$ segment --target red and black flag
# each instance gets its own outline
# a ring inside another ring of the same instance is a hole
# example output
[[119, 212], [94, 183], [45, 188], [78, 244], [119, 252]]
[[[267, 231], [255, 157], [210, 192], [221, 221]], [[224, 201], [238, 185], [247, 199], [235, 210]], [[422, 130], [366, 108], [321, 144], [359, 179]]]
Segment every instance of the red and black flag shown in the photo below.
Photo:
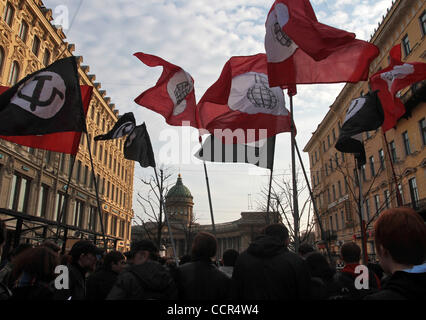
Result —
[[130, 113], [126, 113], [120, 117], [114, 126], [108, 133], [101, 135], [96, 136], [94, 139], [95, 141], [102, 140], [108, 140], [120, 138], [127, 135], [132, 132], [135, 127], [136, 127], [136, 123], [134, 115], [132, 112], [128, 112]]
[[[0, 136], [0, 138], [8, 141], [33, 148], [35, 148], [69, 154], [76, 155], [79, 149], [82, 132], [80, 131], [76, 131], [72, 132], [60, 132], [42, 135], [13, 136]], [[92, 95], [93, 87], [85, 85], [81, 85], [81, 94], [83, 103], [84, 113], [86, 115], [89, 107]], [[9, 89], [8, 87], [0, 87], [0, 94]]]
[[155, 159], [150, 138], [146, 128], [145, 122], [141, 126], [136, 126], [132, 132], [128, 136], [125, 142], [124, 147], [124, 154], [125, 158], [129, 160], [138, 161], [142, 167], [146, 168], [150, 166], [154, 168], [156, 167]]
[[59, 132], [77, 131], [86, 132], [86, 126], [77, 68], [76, 57], [69, 57], [57, 61], [45, 68], [27, 76], [0, 96], [0, 135], [14, 136], [37, 135], [41, 135]]
[[366, 163], [366, 158], [364, 146], [362, 140], [362, 133], [368, 131], [374, 130], [378, 128], [382, 125], [384, 119], [384, 115], [382, 107], [376, 91], [370, 92], [356, 99], [352, 100], [341, 128], [338, 140], [335, 146], [338, 151], [348, 153], [354, 153], [358, 161], [358, 165], [361, 166]]

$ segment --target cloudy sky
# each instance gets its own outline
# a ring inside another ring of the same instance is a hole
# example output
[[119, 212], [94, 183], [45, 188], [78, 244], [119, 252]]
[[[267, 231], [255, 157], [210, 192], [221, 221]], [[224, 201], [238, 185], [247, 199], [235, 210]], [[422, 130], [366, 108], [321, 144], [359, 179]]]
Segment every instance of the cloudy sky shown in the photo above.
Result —
[[[192, 156], [197, 148], [197, 131], [191, 128], [183, 129], [167, 125], [163, 117], [134, 103], [134, 98], [155, 84], [162, 71], [161, 67], [149, 68], [132, 55], [136, 52], [143, 52], [159, 56], [189, 72], [195, 80], [195, 94], [198, 101], [210, 85], [216, 81], [225, 63], [232, 56], [264, 53], [264, 24], [273, 0], [225, 0], [219, 1], [198, 0], [44, 0], [45, 6], [52, 9], [55, 18], [67, 8], [69, 15], [69, 28], [65, 30], [68, 42], [76, 45], [75, 55], [84, 56], [84, 65], [90, 65], [90, 73], [94, 74], [120, 113], [133, 112], [138, 123], [146, 122], [158, 161], [175, 172], [169, 183], [175, 183], [178, 171], [182, 174], [184, 184], [190, 188], [195, 202], [194, 210], [199, 223], [206, 224], [211, 222], [203, 165]], [[268, 182], [269, 171], [246, 164], [219, 164], [207, 163], [215, 219], [217, 223], [239, 219], [241, 211], [247, 211], [250, 197], [253, 209], [256, 209], [260, 191]], [[355, 33], [359, 39], [368, 40], [393, 0], [311, 0], [319, 21]], [[329, 85], [307, 85], [298, 87], [298, 94], [294, 100], [294, 118], [298, 130], [297, 143], [302, 150], [342, 88], [342, 84]], [[275, 157], [276, 177], [282, 179], [291, 177], [290, 162], [290, 134], [283, 133], [278, 136]], [[136, 163], [135, 178], [135, 192], [146, 190], [138, 182], [138, 178], [152, 175], [152, 169], [143, 169]], [[303, 157], [305, 168], [310, 169], [306, 153]], [[135, 201], [134, 209], [136, 214], [141, 214], [141, 209]]]

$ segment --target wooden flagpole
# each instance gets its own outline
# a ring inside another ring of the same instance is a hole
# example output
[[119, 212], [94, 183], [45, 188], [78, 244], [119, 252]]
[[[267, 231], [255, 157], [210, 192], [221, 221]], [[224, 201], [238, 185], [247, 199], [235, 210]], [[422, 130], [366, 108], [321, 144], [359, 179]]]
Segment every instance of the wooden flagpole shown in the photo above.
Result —
[[294, 249], [297, 254], [299, 247], [299, 217], [298, 198], [298, 194], [296, 178], [295, 155], [295, 127], [293, 115], [293, 95], [288, 95], [290, 96], [291, 130], [291, 147], [292, 169], [293, 191], [293, 209], [294, 231]]
[[[300, 153], [296, 140], [295, 142], [295, 146], [298, 156], [299, 161], [303, 171], [304, 175], [308, 188], [312, 202], [314, 210], [314, 213], [318, 222], [319, 227], [320, 229], [321, 235], [325, 234], [324, 231], [323, 224], [322, 226], [322, 221], [318, 212], [318, 208], [316, 207], [316, 203], [314, 197], [313, 192], [310, 185], [305, 169]], [[326, 250], [330, 263], [332, 263], [332, 259], [327, 240], [325, 242]]]
[[161, 178], [161, 182], [160, 184], [156, 167], [152, 168], [154, 169], [156, 179], [160, 194], [160, 210], [162, 209], [163, 210], [166, 221], [170, 239], [171, 240], [173, 252], [175, 260], [176, 266], [179, 266], [179, 262], [176, 251], [175, 244], [172, 232], [170, 223], [168, 217], [168, 216], [164, 202], [163, 193], [163, 170], [160, 170]]

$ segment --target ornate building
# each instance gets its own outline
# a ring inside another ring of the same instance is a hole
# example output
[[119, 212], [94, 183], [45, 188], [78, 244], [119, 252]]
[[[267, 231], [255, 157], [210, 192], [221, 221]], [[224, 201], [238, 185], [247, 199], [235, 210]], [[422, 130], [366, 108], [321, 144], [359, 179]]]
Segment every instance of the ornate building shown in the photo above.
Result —
[[[397, 189], [402, 195], [403, 205], [412, 207], [424, 215], [426, 200], [426, 122], [425, 118], [426, 112], [426, 80], [403, 90], [400, 96], [407, 109], [406, 115], [398, 121], [397, 125], [386, 133], [386, 140], [381, 128], [375, 131], [366, 132], [363, 136], [367, 159], [367, 164], [362, 167], [361, 182], [364, 199], [363, 204], [364, 218], [367, 222], [367, 251], [371, 258], [375, 257], [373, 226], [375, 220], [384, 209], [397, 206]], [[350, 101], [369, 91], [368, 82], [360, 82], [355, 84], [347, 84], [339, 94], [326, 116], [318, 126], [304, 150], [309, 153], [310, 161], [311, 178], [316, 204], [319, 209], [325, 234], [321, 235], [317, 227], [317, 240], [328, 241], [332, 252], [337, 253], [343, 242], [356, 240], [361, 245], [360, 222], [358, 216], [358, 185], [355, 180], [355, 164], [353, 155], [338, 152], [334, 147]], [[389, 65], [389, 51], [395, 45], [401, 42], [403, 61], [426, 62], [426, 3], [421, 0], [396, 0], [386, 14], [372, 36], [371, 42], [380, 48], [380, 54], [370, 66], [370, 75]], [[396, 182], [392, 168], [395, 172]]]
[[[0, 218], [6, 221], [9, 229], [8, 248], [22, 241], [37, 242], [44, 238], [51, 238], [56, 232], [54, 225], [60, 215], [62, 206], [65, 202], [65, 213], [60, 222], [67, 226], [67, 242], [64, 247], [69, 248], [79, 238], [101, 239], [102, 235], [101, 221], [99, 216], [87, 142], [87, 136], [82, 134], [79, 151], [75, 158], [74, 170], [70, 173], [73, 160], [69, 155], [24, 147], [2, 140], [0, 142]], [[113, 240], [111, 246], [121, 250], [128, 250], [130, 244], [132, 209], [134, 162], [124, 159], [122, 149], [124, 141], [120, 139], [98, 142], [93, 141], [94, 136], [107, 132], [118, 119], [119, 113], [106, 95], [106, 91], [101, 89], [101, 84], [95, 82], [96, 76], [89, 73], [89, 66], [83, 66], [83, 57], [78, 57], [80, 83], [94, 87], [92, 98], [87, 116], [88, 136], [93, 156], [95, 175], [100, 195], [103, 228], [107, 237]], [[65, 36], [62, 30], [52, 25], [52, 11], [45, 8], [41, 0], [0, 0], [0, 85], [11, 86], [27, 75], [48, 65], [57, 59], [73, 55], [75, 47], [65, 41]], [[72, 175], [70, 187], [66, 188], [70, 174]], [[13, 219], [8, 213], [17, 215]]]
[[[165, 205], [171, 227], [177, 253], [179, 257], [190, 253], [193, 238], [199, 232], [204, 231], [214, 233], [211, 225], [201, 225], [194, 221], [193, 208], [194, 203], [190, 190], [183, 183], [181, 175], [179, 174], [175, 185], [170, 189], [165, 197]], [[242, 212], [240, 219], [226, 223], [215, 224], [216, 234], [218, 242], [218, 247], [217, 256], [222, 257], [223, 252], [227, 249], [234, 249], [240, 252], [248, 248], [249, 244], [259, 234], [266, 225], [265, 212]], [[132, 226], [132, 240], [144, 239], [149, 238], [155, 240], [155, 232], [157, 224], [153, 223], [146, 223], [145, 226]], [[173, 253], [167, 226], [166, 224], [162, 231], [162, 238], [167, 249], [166, 256], [172, 257]], [[276, 218], [275, 221], [280, 221], [275, 213]]]

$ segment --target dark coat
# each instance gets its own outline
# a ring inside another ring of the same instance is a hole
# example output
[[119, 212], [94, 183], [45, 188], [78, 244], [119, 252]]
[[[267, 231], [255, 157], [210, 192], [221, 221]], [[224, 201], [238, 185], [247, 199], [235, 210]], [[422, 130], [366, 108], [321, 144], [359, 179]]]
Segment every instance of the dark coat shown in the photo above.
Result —
[[308, 299], [310, 295], [311, 280], [307, 265], [305, 261], [297, 255], [288, 251], [279, 241], [272, 237], [268, 236], [260, 236], [255, 241], [250, 244], [249, 248], [238, 257], [233, 274], [233, 297], [237, 299], [252, 300], [285, 300]]
[[401, 271], [397, 271], [384, 283], [382, 289], [378, 292], [374, 294], [368, 296], [363, 299], [367, 300], [426, 300], [426, 273], [410, 273]]
[[28, 286], [17, 287], [12, 290], [12, 296], [9, 300], [14, 301], [18, 300], [21, 301], [44, 301], [53, 300], [54, 296], [54, 289], [49, 284], [41, 283], [35, 283], [34, 285]]
[[183, 300], [209, 300], [228, 299], [231, 286], [231, 280], [222, 272], [218, 269], [210, 259], [201, 259], [186, 263], [178, 268], [176, 274], [176, 280], [179, 292], [179, 298]]
[[115, 283], [117, 279], [118, 275], [117, 273], [111, 270], [100, 269], [100, 270], [94, 273], [88, 277], [87, 282], [87, 300], [105, 300]]
[[177, 298], [177, 290], [173, 279], [168, 271], [161, 265], [157, 262], [148, 260], [148, 261], [140, 265], [134, 265], [127, 270], [122, 272], [118, 277], [112, 289], [108, 295], [106, 300], [172, 300]]

